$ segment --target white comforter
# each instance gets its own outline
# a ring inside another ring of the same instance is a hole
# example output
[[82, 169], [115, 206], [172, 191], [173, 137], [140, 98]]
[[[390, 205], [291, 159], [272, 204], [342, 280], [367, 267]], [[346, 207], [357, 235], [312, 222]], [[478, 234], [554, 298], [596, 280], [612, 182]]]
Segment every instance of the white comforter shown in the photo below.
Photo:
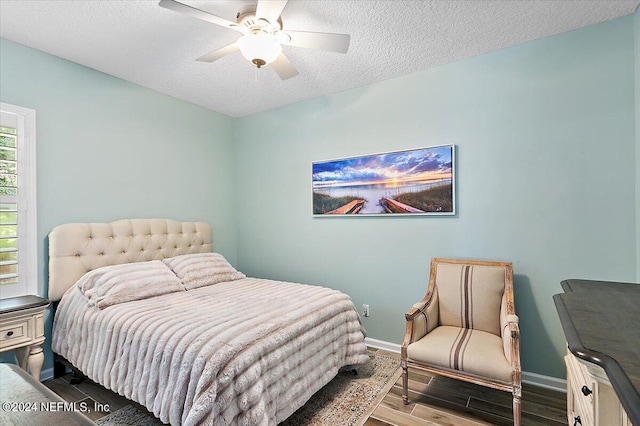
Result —
[[368, 360], [363, 330], [351, 299], [341, 292], [321, 287], [250, 278], [114, 305], [102, 310], [90, 304], [75, 285], [63, 298], [58, 307], [54, 321], [52, 348], [96, 382], [145, 406], [164, 422], [179, 425], [213, 424], [274, 425], [284, 420], [334, 377], [341, 366], [362, 364]]

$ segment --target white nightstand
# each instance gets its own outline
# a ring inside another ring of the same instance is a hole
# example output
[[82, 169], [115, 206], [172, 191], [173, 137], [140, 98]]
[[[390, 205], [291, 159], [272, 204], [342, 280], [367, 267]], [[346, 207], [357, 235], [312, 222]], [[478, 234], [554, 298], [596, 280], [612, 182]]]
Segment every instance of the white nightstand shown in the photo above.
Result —
[[45, 341], [44, 330], [44, 312], [50, 304], [49, 300], [33, 295], [0, 299], [0, 352], [15, 350], [19, 366], [26, 371], [27, 366], [31, 374], [36, 380], [40, 381], [40, 375], [44, 361], [44, 356], [41, 345]]

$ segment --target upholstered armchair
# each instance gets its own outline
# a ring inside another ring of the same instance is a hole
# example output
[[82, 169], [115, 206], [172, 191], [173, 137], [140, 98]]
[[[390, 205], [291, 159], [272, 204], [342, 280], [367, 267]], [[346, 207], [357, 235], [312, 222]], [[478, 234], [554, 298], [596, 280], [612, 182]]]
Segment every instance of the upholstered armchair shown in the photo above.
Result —
[[431, 264], [429, 284], [426, 296], [406, 313], [406, 333], [401, 349], [401, 363], [403, 370], [403, 402], [408, 404], [408, 368], [412, 368], [509, 392], [513, 394], [513, 416], [515, 425], [520, 425], [521, 411], [521, 377], [518, 318], [515, 313], [513, 287], [513, 273], [511, 263], [503, 262], [462, 260], [433, 258]]

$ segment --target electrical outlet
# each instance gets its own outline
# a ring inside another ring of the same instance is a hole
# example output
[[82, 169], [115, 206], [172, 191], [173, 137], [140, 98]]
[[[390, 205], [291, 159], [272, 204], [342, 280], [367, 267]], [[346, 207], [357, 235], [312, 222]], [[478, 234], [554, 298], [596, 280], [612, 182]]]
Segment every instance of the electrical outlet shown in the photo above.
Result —
[[369, 317], [370, 315], [370, 308], [368, 304], [363, 304], [363, 313], [364, 317]]

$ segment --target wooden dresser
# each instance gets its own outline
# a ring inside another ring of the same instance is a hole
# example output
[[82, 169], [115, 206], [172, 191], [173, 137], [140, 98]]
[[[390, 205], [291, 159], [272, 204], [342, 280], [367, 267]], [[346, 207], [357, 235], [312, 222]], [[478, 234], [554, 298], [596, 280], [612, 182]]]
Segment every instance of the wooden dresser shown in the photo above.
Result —
[[565, 360], [567, 368], [567, 412], [569, 425], [640, 426], [640, 284], [579, 280], [565, 280], [561, 284], [565, 293], [554, 295], [554, 301], [568, 344], [568, 350]]

